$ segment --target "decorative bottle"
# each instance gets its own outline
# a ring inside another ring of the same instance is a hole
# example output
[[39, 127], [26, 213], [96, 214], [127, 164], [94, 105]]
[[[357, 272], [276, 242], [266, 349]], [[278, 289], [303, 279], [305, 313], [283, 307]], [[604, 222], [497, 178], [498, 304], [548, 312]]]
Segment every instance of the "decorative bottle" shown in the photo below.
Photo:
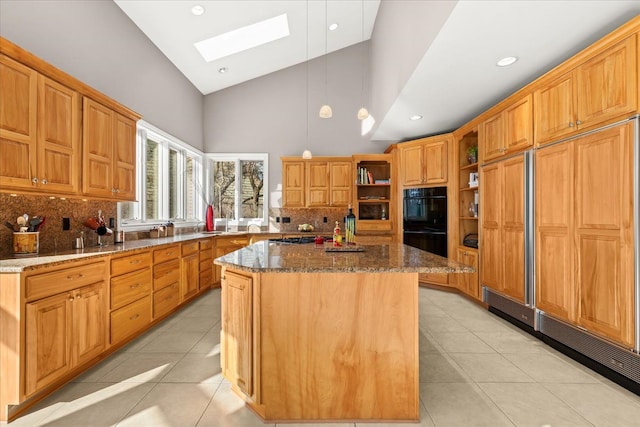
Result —
[[341, 231], [338, 221], [335, 221], [335, 226], [333, 232], [333, 246], [342, 246], [342, 237], [340, 233]]
[[356, 224], [356, 216], [353, 214], [351, 204], [348, 208], [348, 213], [345, 219], [345, 239], [348, 244], [355, 244]]

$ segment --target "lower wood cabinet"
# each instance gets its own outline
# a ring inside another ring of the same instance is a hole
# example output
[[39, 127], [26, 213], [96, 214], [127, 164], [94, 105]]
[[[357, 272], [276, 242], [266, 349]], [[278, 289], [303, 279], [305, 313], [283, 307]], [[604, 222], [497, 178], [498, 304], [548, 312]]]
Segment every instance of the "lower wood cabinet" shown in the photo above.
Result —
[[182, 252], [181, 265], [181, 300], [185, 301], [196, 295], [199, 289], [199, 268], [200, 264], [199, 257], [199, 243], [195, 241], [193, 242], [183, 243], [181, 251]]
[[[242, 248], [249, 244], [249, 240], [248, 236], [224, 236], [216, 238], [215, 253], [215, 258], [217, 258]], [[217, 265], [214, 265], [214, 287], [219, 287], [221, 280], [221, 266]]]
[[455, 275], [458, 289], [468, 295], [476, 299], [480, 297], [479, 293], [478, 274], [477, 272], [478, 268], [478, 254], [477, 250], [464, 247], [459, 247], [457, 250], [457, 261], [473, 267], [476, 271], [475, 273], [463, 273]]
[[136, 253], [111, 259], [110, 300], [110, 343], [113, 345], [138, 332], [150, 323], [152, 317], [151, 296], [153, 279], [152, 260], [151, 250]]
[[199, 290], [200, 292], [209, 288], [213, 285], [214, 275], [214, 267], [213, 262], [215, 241], [211, 238], [207, 239], [199, 240]]
[[168, 246], [153, 251], [153, 258], [154, 262], [153, 269], [153, 320], [158, 319], [164, 316], [180, 304], [180, 282], [181, 278], [180, 267], [181, 248], [179, 244]]
[[99, 355], [106, 347], [106, 322], [107, 314], [105, 281], [72, 290], [26, 304], [25, 341], [26, 359], [25, 382], [25, 396], [29, 396], [60, 378], [71, 369]]
[[[252, 313], [252, 277], [240, 275], [223, 270], [222, 287], [222, 305], [221, 361], [222, 373], [233, 385], [249, 396], [253, 395], [252, 361], [252, 324], [253, 320]], [[229, 310], [230, 306], [234, 309]]]

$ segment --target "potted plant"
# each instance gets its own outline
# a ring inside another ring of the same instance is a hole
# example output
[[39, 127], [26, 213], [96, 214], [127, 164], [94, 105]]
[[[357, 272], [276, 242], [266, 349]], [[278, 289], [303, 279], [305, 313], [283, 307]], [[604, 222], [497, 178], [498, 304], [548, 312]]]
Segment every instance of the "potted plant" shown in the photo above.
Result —
[[467, 148], [467, 159], [470, 164], [476, 163], [478, 158], [478, 145], [474, 145]]

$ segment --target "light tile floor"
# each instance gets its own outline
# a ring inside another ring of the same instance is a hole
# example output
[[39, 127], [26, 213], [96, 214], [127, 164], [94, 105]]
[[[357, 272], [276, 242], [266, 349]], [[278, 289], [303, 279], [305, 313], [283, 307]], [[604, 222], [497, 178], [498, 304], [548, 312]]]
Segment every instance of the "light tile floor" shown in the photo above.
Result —
[[[421, 419], [419, 424], [395, 424], [427, 426], [636, 426], [640, 426], [640, 398], [552, 349], [514, 326], [456, 294], [420, 288], [420, 377]], [[215, 289], [137, 339], [105, 361], [83, 374], [12, 423], [9, 427], [36, 426], [92, 427], [103, 426], [191, 426], [236, 427], [273, 426], [261, 422], [230, 389], [220, 372], [219, 353], [220, 313], [220, 291]], [[357, 427], [352, 423], [319, 424], [323, 427]], [[289, 427], [311, 427], [315, 424], [285, 424]], [[394, 424], [357, 424], [359, 426], [389, 426]]]

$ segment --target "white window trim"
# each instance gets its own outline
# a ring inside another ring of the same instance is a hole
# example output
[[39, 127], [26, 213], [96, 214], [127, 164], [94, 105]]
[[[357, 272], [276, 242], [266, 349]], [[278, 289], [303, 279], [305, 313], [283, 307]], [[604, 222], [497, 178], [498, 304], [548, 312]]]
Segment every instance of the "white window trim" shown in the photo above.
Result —
[[[264, 161], [263, 172], [263, 218], [239, 218], [240, 207], [241, 203], [239, 203], [240, 196], [237, 186], [234, 195], [236, 201], [235, 208], [236, 219], [216, 218], [214, 219], [216, 229], [220, 230], [226, 226], [246, 226], [253, 225], [266, 226], [269, 224], [268, 175], [268, 161], [269, 157], [268, 153], [208, 153], [205, 155], [206, 163], [206, 182], [210, 182], [209, 160], [224, 161], [235, 161], [238, 166], [240, 161]], [[236, 178], [235, 182], [241, 182], [241, 168], [236, 167]]]
[[[194, 158], [194, 177], [201, 184], [205, 182], [205, 169], [203, 165], [205, 154], [179, 139], [143, 120], [139, 120], [137, 124], [136, 141], [136, 159], [138, 167], [136, 173], [136, 199], [138, 203], [136, 215], [139, 219], [123, 221], [120, 210], [120, 204], [118, 204], [118, 228], [129, 231], [146, 231], [156, 225], [166, 224], [170, 219], [147, 220], [144, 216], [146, 200], [143, 196], [144, 181], [146, 176], [146, 164], [143, 159], [146, 152], [146, 140], [150, 139], [164, 146], [167, 149], [160, 152], [160, 166], [161, 170], [167, 171], [169, 162], [168, 149], [173, 149], [182, 153], [182, 155], [188, 154]], [[172, 220], [175, 227], [196, 227], [203, 222], [205, 205], [203, 197], [198, 197], [196, 190], [195, 211], [197, 215], [195, 219]], [[168, 194], [168, 174], [161, 174], [158, 190], [161, 194]], [[184, 169], [183, 162], [179, 163], [178, 170], [178, 184], [181, 188], [186, 189], [183, 175]], [[179, 209], [178, 216], [184, 216], [184, 189], [179, 195], [178, 203]], [[161, 212], [169, 212], [169, 202], [168, 197], [162, 197]], [[204, 189], [204, 184], [199, 186]]]

